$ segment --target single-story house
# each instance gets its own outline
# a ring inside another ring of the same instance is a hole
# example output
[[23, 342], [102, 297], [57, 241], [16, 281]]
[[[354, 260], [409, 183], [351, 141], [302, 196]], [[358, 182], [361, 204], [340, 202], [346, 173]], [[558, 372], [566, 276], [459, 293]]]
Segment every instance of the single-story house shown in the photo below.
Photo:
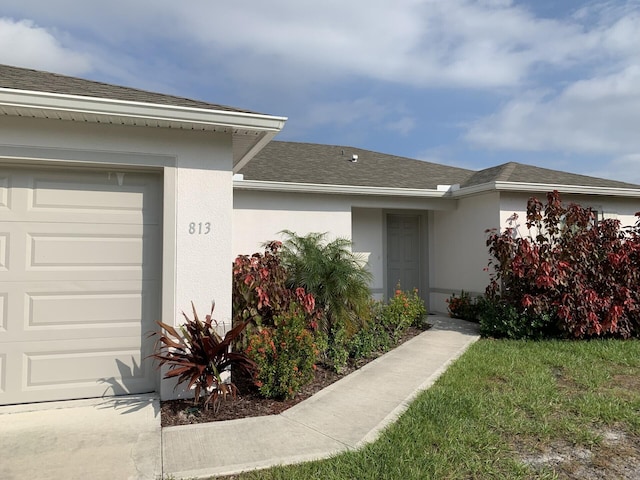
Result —
[[354, 251], [362, 253], [373, 275], [372, 293], [379, 298], [391, 296], [398, 281], [403, 289], [418, 288], [431, 311], [446, 312], [446, 298], [462, 290], [475, 294], [483, 293], [489, 279], [486, 267], [489, 259], [486, 229], [505, 227], [508, 218], [517, 212], [521, 221], [520, 231], [525, 234], [526, 201], [533, 195], [546, 202], [546, 192], [558, 189], [564, 200], [592, 207], [603, 217], [618, 218], [623, 225], [634, 225], [640, 206], [640, 185], [574, 174], [511, 162], [481, 171], [475, 171], [374, 152], [353, 147], [272, 141], [234, 176], [233, 247], [235, 253], [248, 253], [260, 250], [261, 241], [280, 238], [278, 233], [287, 228], [301, 235], [310, 232], [327, 232], [329, 237], [345, 237], [352, 240]]
[[640, 186], [510, 163], [478, 172], [348, 147], [272, 141], [287, 119], [214, 104], [0, 64], [0, 405], [158, 391], [163, 399], [175, 395], [172, 382], [166, 381], [146, 357], [152, 350], [154, 340], [147, 337], [158, 319], [169, 324], [179, 323], [181, 310], [189, 311], [191, 301], [202, 314], [216, 301], [215, 318], [225, 322], [231, 319], [231, 263], [236, 254], [251, 254], [286, 228], [297, 233], [319, 232], [352, 239], [354, 251], [363, 253], [373, 274], [372, 293], [381, 299], [392, 292], [399, 280], [402, 288], [418, 287], [432, 311], [445, 311], [445, 298], [458, 291], [481, 292], [487, 283], [485, 229], [502, 226], [513, 212], [523, 212], [528, 197], [557, 189], [569, 200], [585, 203], [630, 225], [640, 198]]
[[20, 68], [0, 65], [0, 405], [156, 391], [165, 399], [173, 394], [173, 384], [160, 380], [160, 374], [148, 357], [155, 341], [147, 333], [157, 328], [156, 321], [175, 324], [182, 309], [190, 313], [191, 300], [201, 313], [208, 313], [213, 299], [216, 303], [215, 318], [226, 321], [231, 319], [232, 201], [232, 176], [281, 130], [286, 119], [213, 104]]

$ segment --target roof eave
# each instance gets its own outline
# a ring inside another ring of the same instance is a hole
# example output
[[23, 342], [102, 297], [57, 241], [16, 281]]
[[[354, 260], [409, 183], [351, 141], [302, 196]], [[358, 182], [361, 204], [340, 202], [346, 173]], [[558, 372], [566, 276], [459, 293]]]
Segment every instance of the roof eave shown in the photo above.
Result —
[[303, 183], [284, 182], [249, 180], [234, 180], [234, 189], [243, 190], [252, 190], [276, 192], [307, 193], [339, 194], [344, 195], [359, 195], [382, 196], [436, 198], [444, 198], [452, 196], [450, 191], [440, 191], [436, 190], [362, 186], [350, 185], [338, 185]]
[[240, 155], [234, 155], [234, 166], [245, 164], [284, 127], [287, 118], [283, 117], [252, 113], [158, 104], [34, 91], [0, 88], [0, 112], [8, 115], [73, 120], [87, 122], [145, 126], [152, 127], [215, 131], [233, 135], [254, 137], [247, 146], [245, 141], [243, 151]]
[[534, 193], [547, 192], [555, 190], [561, 193], [572, 194], [593, 195], [640, 198], [640, 189], [613, 187], [604, 187], [577, 185], [514, 182], [496, 181], [468, 187], [463, 187], [456, 191], [452, 192], [452, 197], [462, 197], [490, 191], [506, 191]]

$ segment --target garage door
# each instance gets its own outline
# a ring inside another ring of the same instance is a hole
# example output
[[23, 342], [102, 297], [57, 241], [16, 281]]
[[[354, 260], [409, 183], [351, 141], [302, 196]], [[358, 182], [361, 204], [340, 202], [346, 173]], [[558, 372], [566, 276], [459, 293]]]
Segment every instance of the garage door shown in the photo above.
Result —
[[154, 366], [146, 358], [152, 346], [147, 334], [159, 318], [161, 263], [161, 213], [162, 197], [160, 175], [115, 171], [0, 167], [0, 404], [7, 404], [147, 392], [154, 390]]

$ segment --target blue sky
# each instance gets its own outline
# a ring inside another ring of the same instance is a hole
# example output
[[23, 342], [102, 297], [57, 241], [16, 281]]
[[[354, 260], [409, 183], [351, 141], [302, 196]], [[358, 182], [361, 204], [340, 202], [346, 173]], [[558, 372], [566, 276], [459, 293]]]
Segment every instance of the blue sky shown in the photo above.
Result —
[[304, 2], [297, 0], [236, 0], [232, 2], [143, 0], [98, 2], [83, 0], [3, 0], [0, 10], [0, 62], [194, 98], [290, 118], [278, 139], [347, 145], [479, 170], [509, 161], [640, 183], [640, 0], [590, 1], [558, 0], [367, 0]]

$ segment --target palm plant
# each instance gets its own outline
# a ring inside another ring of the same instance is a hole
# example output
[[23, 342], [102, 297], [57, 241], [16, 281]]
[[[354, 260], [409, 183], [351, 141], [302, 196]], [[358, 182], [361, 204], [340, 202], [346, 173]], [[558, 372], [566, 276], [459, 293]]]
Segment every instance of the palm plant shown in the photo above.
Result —
[[338, 238], [330, 242], [326, 242], [326, 233], [310, 233], [301, 237], [288, 229], [281, 232], [285, 237], [280, 255], [283, 263], [288, 271], [288, 281], [292, 287], [302, 287], [308, 292], [313, 294], [317, 305], [324, 311], [321, 327], [330, 337], [336, 329], [344, 328], [348, 336], [356, 332], [368, 316], [370, 295], [369, 287], [372, 277], [361, 257], [351, 251], [351, 241], [344, 238]]

